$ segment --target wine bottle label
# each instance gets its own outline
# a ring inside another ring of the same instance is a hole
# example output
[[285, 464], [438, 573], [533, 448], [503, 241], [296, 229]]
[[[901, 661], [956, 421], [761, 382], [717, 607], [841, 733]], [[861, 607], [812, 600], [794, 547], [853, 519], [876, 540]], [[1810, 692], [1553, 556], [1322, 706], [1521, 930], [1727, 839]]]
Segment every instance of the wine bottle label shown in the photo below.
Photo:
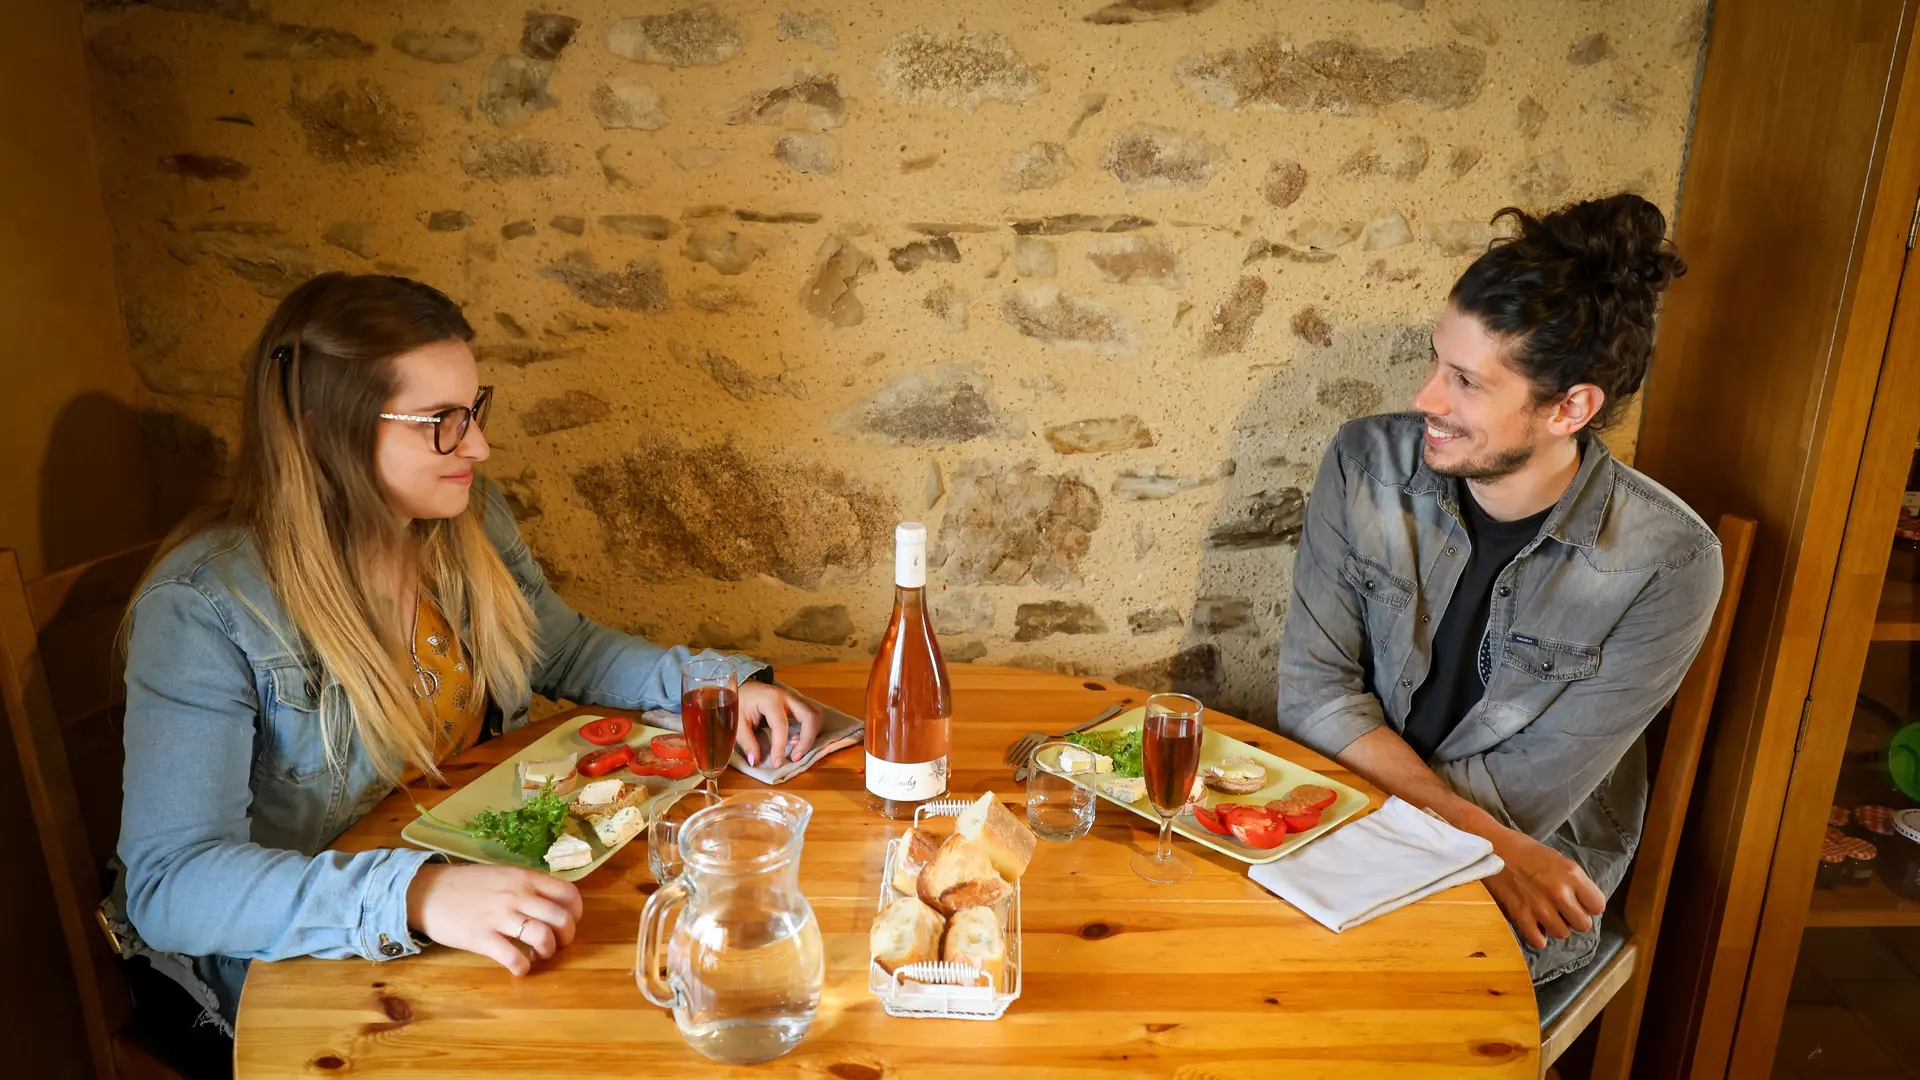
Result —
[[940, 796], [947, 791], [948, 763], [946, 755], [927, 762], [911, 763], [890, 762], [869, 753], [865, 760], [865, 784], [868, 791], [879, 798], [900, 801], [919, 801]]

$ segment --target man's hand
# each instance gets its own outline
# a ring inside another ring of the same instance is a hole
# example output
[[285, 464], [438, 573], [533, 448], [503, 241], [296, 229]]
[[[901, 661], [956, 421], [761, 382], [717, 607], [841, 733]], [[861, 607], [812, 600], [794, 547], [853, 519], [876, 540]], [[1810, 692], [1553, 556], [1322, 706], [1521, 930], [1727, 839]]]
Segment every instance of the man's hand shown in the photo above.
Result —
[[791, 746], [791, 753], [787, 760], [798, 761], [810, 751], [819, 732], [822, 719], [818, 711], [795, 695], [780, 687], [760, 682], [745, 682], [739, 688], [739, 712], [736, 734], [737, 745], [750, 764], [756, 766], [767, 764], [757, 760], [759, 749], [755, 728], [764, 721], [770, 729], [771, 764], [778, 765], [789, 750], [789, 726], [797, 721], [799, 732]]
[[1545, 948], [1548, 938], [1565, 939], [1571, 933], [1591, 930], [1593, 917], [1604, 913], [1606, 897], [1578, 864], [1552, 848], [1512, 829], [1501, 829], [1502, 835], [1489, 838], [1506, 866], [1502, 872], [1486, 879], [1484, 883], [1521, 939], [1533, 949]]
[[1501, 873], [1483, 880], [1522, 940], [1535, 949], [1544, 948], [1548, 938], [1564, 939], [1571, 932], [1591, 929], [1592, 916], [1604, 913], [1605, 897], [1578, 864], [1550, 847], [1500, 822], [1484, 809], [1452, 791], [1396, 733], [1382, 725], [1360, 737], [1337, 755], [1337, 761], [1383, 790], [1421, 808], [1432, 810], [1453, 826], [1487, 839], [1507, 866]]

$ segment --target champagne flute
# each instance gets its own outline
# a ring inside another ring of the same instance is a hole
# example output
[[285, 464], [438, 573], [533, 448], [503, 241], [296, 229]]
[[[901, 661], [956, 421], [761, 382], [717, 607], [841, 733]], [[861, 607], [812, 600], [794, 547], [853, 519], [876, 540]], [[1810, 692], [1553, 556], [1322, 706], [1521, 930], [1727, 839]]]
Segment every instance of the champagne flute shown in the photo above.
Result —
[[681, 710], [684, 736], [691, 750], [696, 767], [705, 780], [707, 792], [718, 797], [718, 778], [726, 769], [734, 746], [738, 714], [738, 675], [732, 663], [724, 658], [697, 658], [682, 665]]
[[1162, 821], [1155, 854], [1136, 853], [1130, 862], [1134, 871], [1145, 880], [1160, 883], [1176, 883], [1188, 879], [1194, 872], [1193, 860], [1172, 850], [1172, 820], [1187, 804], [1198, 770], [1203, 738], [1203, 704], [1196, 699], [1184, 694], [1155, 694], [1147, 700], [1142, 745], [1142, 761], [1149, 801]]

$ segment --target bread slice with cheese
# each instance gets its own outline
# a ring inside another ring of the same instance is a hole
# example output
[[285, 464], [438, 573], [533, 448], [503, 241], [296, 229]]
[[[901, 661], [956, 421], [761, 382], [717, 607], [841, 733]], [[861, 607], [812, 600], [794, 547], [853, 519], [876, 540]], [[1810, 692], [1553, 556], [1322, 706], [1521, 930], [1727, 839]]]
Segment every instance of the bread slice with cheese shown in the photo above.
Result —
[[875, 917], [870, 930], [870, 949], [873, 959], [889, 974], [908, 964], [939, 959], [945, 921], [940, 914], [913, 895], [894, 900]]
[[986, 849], [962, 836], [956, 835], [945, 840], [920, 876], [917, 883], [917, 895], [925, 903], [943, 915], [949, 915], [967, 908], [994, 904], [1012, 892], [1012, 886], [1000, 875]]
[[578, 786], [577, 753], [571, 753], [562, 758], [546, 761], [521, 761], [516, 763], [516, 772], [523, 802], [539, 796], [547, 783], [552, 782], [554, 793], [565, 796]]
[[975, 907], [960, 911], [948, 922], [941, 957], [944, 961], [969, 965], [988, 974], [996, 991], [1000, 988], [1006, 969], [1008, 954], [1007, 943], [999, 917], [991, 907]]
[[577, 817], [589, 820], [610, 816], [624, 809], [643, 807], [653, 793], [648, 787], [615, 778], [593, 781], [581, 788], [569, 804], [569, 811]]
[[891, 883], [893, 889], [909, 896], [917, 895], [919, 877], [938, 850], [939, 842], [927, 833], [917, 828], [910, 828], [902, 838]]
[[1009, 882], [1017, 881], [1025, 871], [1036, 849], [1037, 837], [1030, 827], [995, 800], [992, 791], [983, 795], [957, 817], [954, 833], [980, 846], [986, 853], [1001, 876]]

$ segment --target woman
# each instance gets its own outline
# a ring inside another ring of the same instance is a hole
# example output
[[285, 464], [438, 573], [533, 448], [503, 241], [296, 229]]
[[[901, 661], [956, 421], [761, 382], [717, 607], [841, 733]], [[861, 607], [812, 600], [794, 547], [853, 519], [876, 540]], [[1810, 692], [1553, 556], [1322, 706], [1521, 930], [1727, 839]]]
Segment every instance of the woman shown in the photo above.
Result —
[[[533, 693], [625, 709], [676, 707], [685, 648], [666, 649], [598, 625], [573, 612], [550, 590], [497, 490], [475, 491], [475, 466], [490, 455], [483, 428], [491, 389], [479, 386], [468, 322], [440, 291], [397, 277], [327, 274], [303, 284], [282, 302], [254, 344], [234, 498], [172, 536], [129, 610], [124, 814], [118, 850], [126, 868], [124, 912], [154, 965], [183, 984], [229, 1034], [248, 960], [310, 956], [387, 960], [418, 952], [425, 940], [491, 957], [517, 975], [571, 940], [582, 904], [575, 886], [534, 870], [461, 864], [418, 850], [330, 851], [328, 845], [391, 791], [490, 734], [524, 725]], [[773, 747], [786, 747], [790, 718], [801, 726], [793, 757], [811, 748], [820, 718], [803, 702], [772, 684], [764, 664], [733, 657], [741, 676], [739, 745], [756, 756], [755, 724], [768, 723]]]

